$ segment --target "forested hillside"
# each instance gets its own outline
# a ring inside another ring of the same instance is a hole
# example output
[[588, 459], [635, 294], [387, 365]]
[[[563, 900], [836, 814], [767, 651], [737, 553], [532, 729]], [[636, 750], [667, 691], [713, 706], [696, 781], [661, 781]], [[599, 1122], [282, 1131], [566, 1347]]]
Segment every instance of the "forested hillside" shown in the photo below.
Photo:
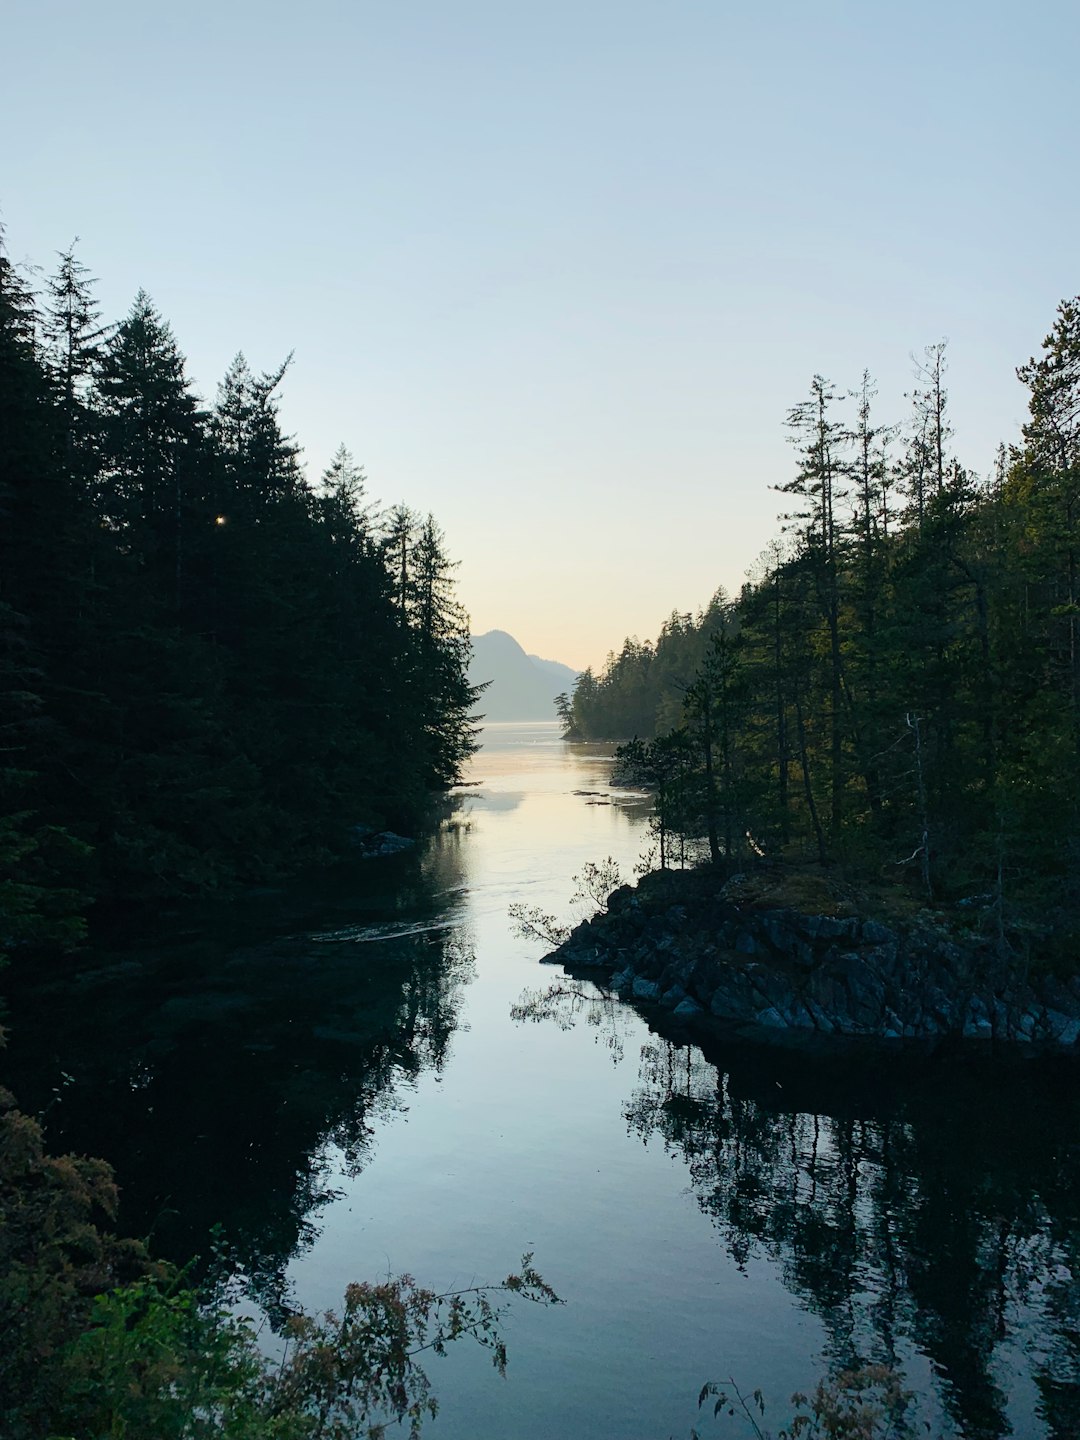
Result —
[[257, 375], [238, 354], [208, 407], [195, 394], [172, 330], [143, 292], [119, 325], [102, 321], [87, 270], [70, 250], [47, 281], [36, 287], [0, 253], [0, 950], [19, 941], [72, 939], [89, 902], [140, 901], [211, 891], [292, 871], [342, 849], [351, 826], [414, 826], [436, 790], [454, 779], [473, 742], [467, 618], [457, 602], [439, 527], [401, 505], [380, 513], [366, 495], [363, 475], [344, 446], [316, 484], [305, 478], [296, 443], [281, 430], [277, 394], [288, 365]]
[[1000, 451], [995, 473], [980, 481], [951, 450], [944, 345], [931, 346], [920, 368], [910, 418], [901, 426], [879, 419], [871, 378], [847, 394], [819, 376], [786, 420], [796, 457], [793, 477], [783, 485], [783, 535], [760, 559], [754, 578], [735, 599], [718, 594], [699, 617], [673, 615], [654, 646], [629, 640], [599, 675], [584, 673], [562, 713], [569, 734], [637, 739], [625, 761], [657, 787], [663, 828], [699, 839], [715, 857], [760, 852], [854, 862], [876, 876], [903, 880], [924, 897], [963, 897], [994, 915], [999, 926], [1022, 912], [1048, 925], [1075, 912], [1080, 851], [1080, 532], [1080, 304], [1063, 302], [1040, 353], [1017, 371], [1031, 398], [1022, 446]]

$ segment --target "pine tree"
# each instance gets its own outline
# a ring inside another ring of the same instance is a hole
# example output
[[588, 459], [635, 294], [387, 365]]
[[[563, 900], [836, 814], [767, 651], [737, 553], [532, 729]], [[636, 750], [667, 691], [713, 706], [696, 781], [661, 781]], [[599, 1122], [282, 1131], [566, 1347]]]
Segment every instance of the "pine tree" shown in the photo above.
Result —
[[1030, 390], [1030, 419], [1024, 427], [1024, 468], [1030, 478], [1026, 501], [1040, 554], [1054, 576], [1050, 612], [1064, 638], [1061, 667], [1080, 745], [1080, 577], [1078, 571], [1080, 504], [1080, 297], [1059, 304], [1054, 327], [1043, 343], [1043, 354], [1017, 369], [1017, 376]]
[[831, 831], [834, 842], [839, 838], [842, 822], [845, 779], [843, 758], [844, 716], [844, 674], [840, 630], [842, 560], [845, 537], [840, 512], [846, 499], [845, 430], [831, 415], [831, 408], [839, 398], [829, 382], [818, 375], [813, 378], [810, 397], [790, 410], [787, 422], [791, 440], [798, 448], [800, 460], [797, 477], [781, 488], [783, 493], [799, 497], [803, 507], [788, 518], [802, 523], [798, 533], [815, 580], [821, 613], [827, 629], [830, 756]]
[[116, 536], [118, 543], [156, 584], [161, 600], [178, 613], [184, 602], [185, 537], [202, 459], [202, 426], [197, 404], [185, 374], [185, 363], [171, 331], [143, 290], [139, 292], [130, 312], [107, 342], [95, 379], [93, 401], [102, 460], [99, 506], [103, 520]]
[[468, 717], [480, 694], [468, 681], [468, 668], [471, 650], [468, 617], [455, 596], [453, 574], [458, 565], [446, 556], [444, 536], [430, 513], [421, 526], [413, 548], [414, 632], [424, 713], [424, 726], [431, 748], [432, 782], [441, 787], [459, 780], [462, 764], [475, 749], [476, 727]]
[[111, 328], [101, 323], [101, 313], [92, 291], [96, 282], [75, 255], [76, 239], [67, 250], [59, 253], [59, 269], [47, 282], [48, 302], [42, 326], [48, 343], [46, 356], [57, 382], [68, 463], [72, 462], [74, 452], [85, 431], [85, 415], [91, 379], [99, 363], [103, 344]]
[[60, 737], [46, 710], [46, 696], [52, 687], [50, 639], [64, 623], [68, 552], [63, 540], [68, 528], [67, 495], [59, 459], [57, 415], [37, 336], [37, 308], [32, 289], [7, 256], [0, 229], [0, 481], [0, 915], [4, 916], [0, 948], [9, 949], [22, 944], [72, 944], [82, 935], [78, 881], [85, 850], [58, 821], [52, 790], [41, 768], [52, 760]]

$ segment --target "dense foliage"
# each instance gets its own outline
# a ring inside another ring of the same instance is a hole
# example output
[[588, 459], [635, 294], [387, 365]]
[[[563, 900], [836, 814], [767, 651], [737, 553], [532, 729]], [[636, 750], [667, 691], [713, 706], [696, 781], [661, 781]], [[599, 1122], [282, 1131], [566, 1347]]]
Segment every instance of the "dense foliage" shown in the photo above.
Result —
[[628, 641], [599, 676], [587, 671], [562, 709], [569, 734], [638, 739], [623, 754], [626, 768], [657, 788], [662, 827], [701, 838], [714, 859], [752, 851], [857, 862], [870, 872], [905, 878], [923, 897], [980, 897], [1001, 926], [1022, 900], [1050, 919], [1074, 907], [1080, 859], [1080, 533], [1080, 304], [1063, 302], [1040, 354], [1017, 371], [1030, 393], [1030, 414], [1020, 447], [1000, 452], [994, 475], [980, 483], [951, 452], [943, 345], [930, 347], [920, 368], [909, 426], [884, 425], [875, 418], [871, 379], [845, 397], [819, 376], [787, 419], [798, 468], [782, 490], [788, 499], [784, 539], [770, 547], [736, 600], [719, 593], [701, 616], [672, 616], [655, 646]]
[[409, 828], [420, 820], [432, 791], [453, 780], [473, 744], [467, 618], [454, 598], [453, 575], [436, 522], [400, 506], [380, 514], [365, 496], [364, 476], [343, 446], [317, 485], [309, 482], [279, 420], [277, 391], [287, 365], [261, 376], [238, 354], [208, 408], [196, 397], [170, 327], [142, 291], [119, 325], [102, 324], [87, 271], [69, 250], [39, 294], [0, 250], [0, 904], [0, 946], [75, 939], [86, 900], [147, 899], [202, 892], [293, 870], [340, 849], [351, 826]]
[[546, 1305], [559, 1300], [524, 1255], [521, 1268], [499, 1284], [438, 1293], [405, 1276], [348, 1286], [340, 1311], [288, 1317], [281, 1343], [267, 1347], [225, 1292], [211, 1304], [170, 1267], [150, 1262], [142, 1245], [113, 1239], [104, 1227], [116, 1211], [116, 1187], [104, 1162], [46, 1155], [40, 1125], [14, 1108], [10, 1096], [0, 1090], [0, 1326], [6, 1342], [0, 1355], [0, 1415], [9, 1440], [37, 1440], [43, 1436], [123, 1436], [130, 1440], [269, 1440], [344, 1440], [383, 1435], [390, 1421], [407, 1422], [410, 1436], [438, 1409], [420, 1356], [441, 1355], [454, 1340], [471, 1337], [490, 1353], [495, 1369], [505, 1374], [507, 1356], [499, 1325], [499, 1297], [515, 1295]]

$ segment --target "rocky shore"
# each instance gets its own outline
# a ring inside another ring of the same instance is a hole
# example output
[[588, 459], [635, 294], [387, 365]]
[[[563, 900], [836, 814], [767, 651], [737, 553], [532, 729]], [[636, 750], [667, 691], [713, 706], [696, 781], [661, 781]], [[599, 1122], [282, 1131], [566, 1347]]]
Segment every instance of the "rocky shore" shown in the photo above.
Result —
[[1080, 1052], [1080, 978], [1030, 973], [978, 935], [963, 935], [928, 914], [901, 923], [866, 917], [844, 902], [792, 905], [792, 887], [757, 876], [720, 877], [708, 870], [653, 872], [635, 887], [622, 886], [609, 897], [606, 911], [580, 924], [546, 960], [571, 970], [589, 972], [623, 997], [661, 1005], [683, 1020], [707, 1016], [777, 1036], [866, 1037], [891, 1041], [957, 1039], [1014, 1043]]

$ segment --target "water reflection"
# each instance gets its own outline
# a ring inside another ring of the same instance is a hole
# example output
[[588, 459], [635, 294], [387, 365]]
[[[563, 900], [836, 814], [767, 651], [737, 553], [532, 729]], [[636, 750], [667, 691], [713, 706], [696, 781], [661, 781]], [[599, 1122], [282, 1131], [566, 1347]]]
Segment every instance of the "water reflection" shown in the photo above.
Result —
[[394, 893], [393, 916], [361, 904], [363, 919], [236, 950], [211, 943], [170, 948], [157, 957], [120, 956], [81, 982], [69, 981], [61, 1025], [59, 987], [15, 996], [16, 1023], [4, 1071], [26, 1109], [44, 1114], [50, 1146], [106, 1155], [121, 1185], [121, 1225], [132, 1234], [152, 1235], [155, 1252], [182, 1261], [206, 1249], [210, 1230], [219, 1225], [260, 1300], [273, 1313], [284, 1301], [286, 1266], [315, 1238], [317, 1218], [341, 1180], [366, 1166], [380, 1120], [407, 1108], [420, 1073], [445, 1066], [474, 959], [467, 926], [452, 927], [461, 892], [451, 865], [441, 870], [441, 894], [414, 864]]
[[293, 891], [175, 920], [186, 931], [94, 956], [95, 973], [47, 983], [5, 972], [13, 1022], [4, 1078], [31, 1111], [45, 1110], [52, 1146], [105, 1155], [119, 1170], [126, 1228], [155, 1234], [156, 1249], [185, 1261], [221, 1222], [270, 1309], [283, 1298], [286, 1273], [308, 1309], [336, 1304], [346, 1279], [408, 1268], [429, 1283], [502, 1274], [527, 1245], [572, 1303], [557, 1315], [519, 1317], [509, 1382], [492, 1390], [488, 1368], [460, 1357], [440, 1366], [437, 1440], [467, 1440], [477, 1429], [529, 1439], [584, 1432], [601, 1440], [688, 1434], [701, 1381], [730, 1374], [768, 1390], [774, 1426], [789, 1391], [808, 1387], [823, 1364], [894, 1356], [930, 1405], [934, 1436], [1079, 1436], [1077, 1254], [1080, 1152], [1075, 1073], [1062, 1067], [977, 1068], [959, 1056], [927, 1062], [806, 1059], [718, 1039], [699, 1050], [650, 1012], [651, 1032], [633, 1007], [568, 1000], [597, 1027], [510, 1026], [507, 1011], [525, 987], [554, 977], [510, 931], [507, 906], [520, 900], [567, 918], [573, 875], [611, 853], [629, 876], [646, 837], [642, 798], [614, 791], [602, 806], [609, 756], [560, 743], [554, 727], [496, 727], [432, 844]]
[[[976, 1440], [1030, 1433], [1036, 1411], [1054, 1440], [1075, 1440], [1080, 1430], [1080, 1258], [1076, 1251], [1080, 1182], [1080, 1108], [1075, 1067], [1067, 1062], [986, 1062], [965, 1055], [884, 1059], [870, 1050], [809, 1063], [796, 1053], [715, 1036], [701, 1049], [672, 1028], [642, 1046], [637, 1085], [623, 1110], [630, 1133], [662, 1146], [685, 1165], [695, 1198], [740, 1267], [762, 1254], [779, 1265], [786, 1288], [826, 1326], [826, 1362], [836, 1370], [871, 1361], [909, 1369], [920, 1355], [929, 1359], [947, 1431]], [[616, 1002], [583, 983], [560, 982], [524, 1008], [566, 1024], [583, 1015], [605, 1030]]]

